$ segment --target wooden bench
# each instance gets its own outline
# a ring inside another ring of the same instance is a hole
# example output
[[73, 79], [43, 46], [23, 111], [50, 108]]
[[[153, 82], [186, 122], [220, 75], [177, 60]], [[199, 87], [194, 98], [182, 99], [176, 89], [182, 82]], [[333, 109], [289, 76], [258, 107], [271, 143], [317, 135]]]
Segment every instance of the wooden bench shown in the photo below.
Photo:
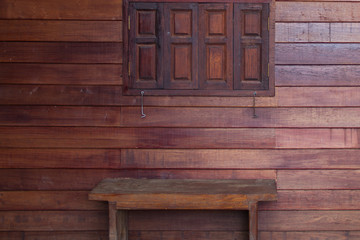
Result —
[[172, 179], [104, 179], [93, 189], [89, 195], [90, 200], [109, 201], [109, 240], [128, 240], [128, 228], [127, 215], [128, 210], [152, 210], [156, 209], [161, 210], [167, 209], [172, 210], [196, 210], [200, 209], [207, 210], [249, 210], [249, 240], [257, 240], [257, 207], [259, 201], [273, 201], [277, 199], [276, 184], [274, 180], [266, 180], [262, 179], [254, 180], [200, 180], [188, 179], [184, 180]]

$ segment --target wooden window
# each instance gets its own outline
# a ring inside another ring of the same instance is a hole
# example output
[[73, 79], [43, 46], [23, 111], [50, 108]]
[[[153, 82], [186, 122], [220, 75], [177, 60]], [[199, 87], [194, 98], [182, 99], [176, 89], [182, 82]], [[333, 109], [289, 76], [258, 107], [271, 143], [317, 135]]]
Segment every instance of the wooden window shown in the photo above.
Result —
[[274, 96], [274, 68], [272, 51], [273, 47], [273, 14], [269, 7], [274, 3], [263, 2], [255, 3], [225, 2], [178, 2], [170, 1], [154, 2], [133, 0], [124, 2], [124, 95], [139, 95], [142, 90], [147, 95], [189, 95], [212, 96], [252, 96], [256, 90], [257, 96]]

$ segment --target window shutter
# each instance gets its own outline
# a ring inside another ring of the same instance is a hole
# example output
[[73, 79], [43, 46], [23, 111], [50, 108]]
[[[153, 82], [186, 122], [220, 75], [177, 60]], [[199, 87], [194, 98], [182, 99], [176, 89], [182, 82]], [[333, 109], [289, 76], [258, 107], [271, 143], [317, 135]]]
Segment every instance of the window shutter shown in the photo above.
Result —
[[233, 58], [233, 45], [232, 47], [233, 29], [232, 23], [233, 13], [232, 4], [200, 4], [199, 43], [199, 57], [200, 62], [199, 67], [200, 89], [233, 89], [233, 76], [232, 72]]
[[235, 8], [234, 15], [234, 31], [237, 33], [234, 37], [235, 50], [234, 65], [235, 63], [234, 72], [234, 85], [235, 89], [249, 90], [264, 89], [268, 89], [268, 40], [269, 36], [268, 23], [268, 16], [269, 10], [267, 4], [246, 4], [236, 3], [234, 7]]
[[130, 22], [129, 24], [130, 28], [129, 37], [129, 48], [131, 51], [129, 54], [129, 62], [130, 82], [131, 88], [146, 89], [162, 88], [163, 80], [161, 69], [162, 65], [162, 55], [160, 46], [162, 45], [162, 41], [161, 12], [161, 5], [154, 3], [131, 3], [129, 11]]

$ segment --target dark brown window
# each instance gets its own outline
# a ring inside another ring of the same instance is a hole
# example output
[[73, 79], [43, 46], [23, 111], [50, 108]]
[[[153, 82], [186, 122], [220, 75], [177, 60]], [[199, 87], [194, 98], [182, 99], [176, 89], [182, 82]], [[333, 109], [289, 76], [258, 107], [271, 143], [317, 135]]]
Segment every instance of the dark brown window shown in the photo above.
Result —
[[272, 25], [269, 3], [211, 3], [189, 2], [182, 3], [166, 2], [125, 2], [124, 38], [124, 95], [139, 95], [141, 91], [145, 91], [146, 95], [190, 95], [213, 96], [250, 96], [256, 91], [258, 96], [270, 96], [274, 95], [273, 76], [273, 67], [270, 50], [272, 39], [270, 30]]

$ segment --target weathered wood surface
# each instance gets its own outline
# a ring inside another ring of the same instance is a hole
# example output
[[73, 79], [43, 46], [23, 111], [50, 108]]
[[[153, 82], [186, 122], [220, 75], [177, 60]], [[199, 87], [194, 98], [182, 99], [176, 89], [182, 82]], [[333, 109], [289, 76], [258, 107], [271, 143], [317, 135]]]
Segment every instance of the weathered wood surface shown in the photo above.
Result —
[[121, 168], [121, 149], [0, 149], [0, 168], [60, 168], [103, 169], [117, 169]]
[[142, 209], [234, 209], [241, 210], [252, 209], [252, 203], [259, 201], [271, 201], [276, 200], [276, 184], [274, 180], [262, 179], [264, 180], [210, 180], [188, 179], [179, 180], [171, 179], [103, 179], [89, 194], [89, 200], [106, 201], [116, 203], [117, 209], [127, 209], [131, 210]]
[[1, 214], [2, 223], [0, 226], [0, 231], [72, 231], [83, 231], [89, 230], [94, 231], [107, 229], [107, 211], [3, 211]]
[[107, 210], [107, 206], [104, 202], [92, 201], [88, 201], [88, 191], [0, 191], [0, 210], [5, 211], [12, 211], [31, 210], [33, 211], [56, 210]]
[[0, 20], [0, 41], [48, 41], [50, 42], [55, 41], [57, 42], [62, 41], [85, 42], [122, 42], [122, 21], [69, 21], [53, 20], [49, 21], [39, 20]]
[[302, 86], [345, 86], [360, 86], [360, 66], [356, 65], [311, 65], [307, 66], [299, 65], [279, 65], [275, 67], [276, 75], [276, 86], [280, 87], [283, 86], [301, 87]]
[[68, 239], [77, 240], [108, 240], [108, 235], [107, 231], [55, 231], [46, 231], [42, 232], [24, 232], [24, 239], [20, 239], [23, 240], [48, 240], [52, 238], [56, 239], [57, 240], [70, 240]]
[[58, 19], [67, 20], [73, 19], [84, 20], [120, 20], [122, 17], [122, 1], [114, 0], [110, 0], [105, 2], [88, 0], [83, 0], [71, 2], [64, 4], [64, 2], [60, 0], [54, 0], [50, 1], [46, 0], [2, 0], [0, 11], [0, 18], [5, 19], [53, 19], [60, 20]]
[[0, 84], [41, 84], [85, 85], [122, 85], [122, 64], [35, 64], [29, 63], [25, 64], [21, 63], [0, 63]]
[[358, 21], [360, 17], [360, 3], [348, 1], [344, 2], [338, 1], [340, 2], [301, 2], [281, 1], [276, 3], [276, 21], [283, 22], [289, 21], [296, 22], [294, 21], [303, 22], [345, 22]]
[[36, 63], [122, 63], [122, 52], [121, 43], [103, 42], [48, 42], [0, 42], [0, 62]]
[[[279, 170], [277, 173], [277, 183], [278, 189], [307, 189], [311, 190], [322, 189], [360, 189], [360, 170]], [[301, 181], [298, 180], [301, 179]]]
[[360, 223], [360, 211], [259, 211], [259, 230], [262, 231], [328, 231], [351, 231], [358, 231]]
[[310, 231], [298, 232], [300, 231], [294, 232], [260, 232], [260, 240], [289, 240], [298, 239], [305, 240], [322, 239], [351, 240], [355, 240], [359, 239], [360, 235], [360, 231], [333, 231], [329, 230], [331, 231]]
[[140, 178], [163, 179], [276, 179], [276, 174], [275, 170], [218, 170], [214, 169], [208, 170], [145, 170], [137, 169], [131, 170], [127, 169], [121, 170], [95, 170], [87, 169], [82, 170], [74, 169], [0, 169], [0, 188], [4, 191], [52, 191], [88, 191], [95, 187], [100, 181], [106, 178]]
[[263, 202], [259, 203], [259, 210], [325, 210], [360, 210], [360, 203], [358, 200], [360, 197], [360, 190], [278, 190], [278, 197], [277, 201], [267, 202]]
[[249, 240], [248, 231], [129, 231], [129, 239], [140, 240], [164, 239], [171, 239], [192, 240], [194, 239], [199, 240], [220, 240], [218, 239], [225, 240]]
[[239, 149], [170, 149], [123, 149], [121, 152], [121, 166], [124, 168], [136, 168], [143, 169], [150, 168], [173, 169], [177, 168], [196, 169], [247, 169], [319, 169], [324, 168], [327, 169], [359, 169], [359, 160], [360, 150], [354, 149], [322, 149], [309, 150], [311, 149], [289, 150]]
[[344, 23], [315, 23], [309, 22], [301, 23], [295, 22], [297, 23], [276, 23], [276, 35], [275, 41], [278, 42], [344, 42], [342, 43], [351, 42], [360, 42], [360, 24], [356, 22]]
[[313, 65], [314, 64], [360, 64], [360, 56], [356, 53], [360, 51], [360, 45], [353, 43], [277, 43], [275, 53], [275, 63], [284, 65], [293, 64]]

